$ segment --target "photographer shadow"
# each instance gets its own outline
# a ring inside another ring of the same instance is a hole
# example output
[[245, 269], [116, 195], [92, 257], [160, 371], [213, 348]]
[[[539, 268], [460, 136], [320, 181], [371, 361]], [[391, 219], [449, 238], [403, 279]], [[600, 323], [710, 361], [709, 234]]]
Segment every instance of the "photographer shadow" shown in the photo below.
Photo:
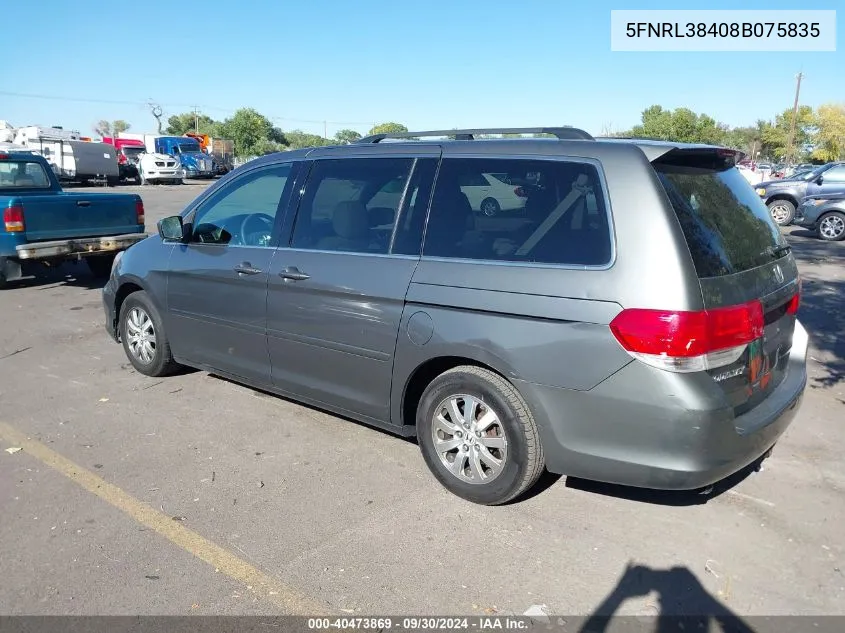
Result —
[[[629, 564], [614, 590], [600, 603], [579, 629], [579, 633], [689, 633], [755, 633], [755, 629], [708, 592], [691, 571], [685, 567], [675, 567], [665, 570], [656, 570], [646, 566]], [[658, 616], [627, 616], [615, 615], [622, 605], [629, 599], [648, 596], [653, 593], [657, 594], [656, 605]]]

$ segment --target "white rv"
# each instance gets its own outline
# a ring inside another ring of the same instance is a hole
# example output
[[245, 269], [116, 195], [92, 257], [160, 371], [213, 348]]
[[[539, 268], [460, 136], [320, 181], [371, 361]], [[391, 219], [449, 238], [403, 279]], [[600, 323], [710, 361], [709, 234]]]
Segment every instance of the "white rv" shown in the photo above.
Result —
[[93, 141], [83, 140], [79, 132], [53, 127], [28, 126], [16, 129], [12, 142], [43, 156], [50, 163], [59, 180], [84, 182], [96, 179], [106, 179], [108, 183], [114, 185], [118, 183], [119, 170], [115, 148], [109, 144]]

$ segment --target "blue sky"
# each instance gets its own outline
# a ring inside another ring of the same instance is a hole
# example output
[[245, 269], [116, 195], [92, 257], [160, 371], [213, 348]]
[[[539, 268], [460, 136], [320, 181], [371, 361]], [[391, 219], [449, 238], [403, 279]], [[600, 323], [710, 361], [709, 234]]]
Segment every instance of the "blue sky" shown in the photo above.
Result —
[[[240, 106], [253, 106], [284, 129], [301, 129], [321, 134], [326, 120], [329, 136], [344, 126], [366, 132], [373, 123], [395, 119], [413, 129], [496, 126], [575, 125], [599, 134], [606, 125], [616, 130], [631, 127], [648, 105], [686, 106], [732, 125], [750, 124], [792, 107], [796, 72], [804, 72], [800, 102], [814, 107], [826, 102], [845, 102], [845, 43], [834, 53], [623, 53], [610, 51], [610, 10], [617, 9], [741, 8], [746, 9], [839, 9], [837, 31], [841, 33], [845, 9], [840, 0], [805, 2], [760, 1], [654, 2], [543, 0], [500, 3], [471, 0], [388, 1], [270, 0], [181, 2], [149, 0], [143, 2], [32, 0], [3, 4], [3, 23], [21, 33], [0, 69], [0, 117], [16, 125], [59, 125], [89, 133], [95, 120], [123, 118], [132, 124], [133, 131], [154, 131], [154, 120], [144, 104], [151, 98], [162, 104], [166, 116], [198, 106], [214, 118], [223, 118]], [[22, 97], [7, 93], [45, 95], [50, 99]]]

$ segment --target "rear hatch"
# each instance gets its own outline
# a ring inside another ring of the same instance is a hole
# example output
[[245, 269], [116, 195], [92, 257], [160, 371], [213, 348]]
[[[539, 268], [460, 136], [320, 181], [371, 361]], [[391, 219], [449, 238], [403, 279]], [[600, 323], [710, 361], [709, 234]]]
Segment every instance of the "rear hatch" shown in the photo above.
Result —
[[722, 331], [734, 336], [742, 344], [734, 347], [735, 352], [724, 351], [706, 370], [721, 387], [738, 416], [762, 402], [784, 379], [792, 343], [800, 292], [800, 280], [795, 259], [788, 244], [754, 190], [734, 166], [735, 155], [730, 150], [707, 149], [672, 150], [651, 162], [674, 208], [687, 242], [700, 283], [705, 310], [722, 321]]
[[119, 194], [93, 193], [89, 195], [77, 193], [55, 193], [42, 195], [20, 196], [23, 211], [26, 237], [29, 242], [114, 235], [137, 232], [139, 224], [139, 215], [143, 215], [143, 209], [139, 207], [140, 197], [130, 194]]

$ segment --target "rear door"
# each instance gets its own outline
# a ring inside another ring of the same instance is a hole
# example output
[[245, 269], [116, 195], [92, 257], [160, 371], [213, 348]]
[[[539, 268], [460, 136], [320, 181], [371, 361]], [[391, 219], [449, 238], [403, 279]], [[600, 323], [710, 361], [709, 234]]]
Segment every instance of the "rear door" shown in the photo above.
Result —
[[267, 304], [267, 328], [273, 383], [279, 388], [303, 398], [380, 421], [388, 421], [396, 338], [410, 281], [419, 260], [422, 225], [440, 150], [420, 149], [413, 155], [373, 155], [364, 148], [361, 156], [335, 159], [328, 156], [314, 160], [296, 216], [289, 245], [278, 250], [270, 271]]
[[653, 165], [675, 211], [688, 244], [700, 283], [705, 308], [709, 310], [757, 301], [762, 304], [764, 326], [762, 336], [752, 343], [734, 363], [709, 371], [725, 392], [739, 416], [764, 400], [784, 380], [794, 332], [800, 283], [796, 262], [790, 248], [761, 201], [732, 163], [732, 158], [713, 150], [674, 150], [654, 161]]

